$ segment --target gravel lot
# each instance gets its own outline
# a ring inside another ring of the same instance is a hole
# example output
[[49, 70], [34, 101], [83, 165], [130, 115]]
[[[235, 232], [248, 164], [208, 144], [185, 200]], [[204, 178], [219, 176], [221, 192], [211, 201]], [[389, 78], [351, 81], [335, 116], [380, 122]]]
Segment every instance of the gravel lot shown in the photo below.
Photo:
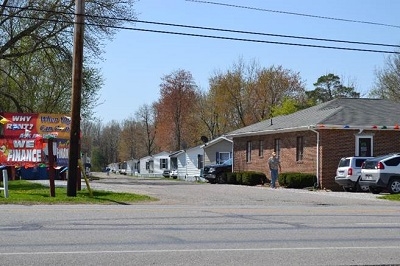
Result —
[[[209, 206], [217, 204], [220, 205], [292, 205], [297, 202], [301, 202], [304, 204], [323, 206], [336, 205], [353, 206], [374, 204], [391, 205], [398, 203], [385, 200], [378, 199], [379, 195], [368, 193], [335, 192], [322, 190], [312, 191], [301, 189], [290, 189], [282, 188], [272, 189], [266, 186], [250, 186], [228, 185], [189, 182], [185, 181], [163, 178], [143, 178], [112, 174], [108, 176], [104, 173], [93, 173], [93, 176], [100, 178], [89, 182], [92, 189], [134, 193], [147, 195], [160, 199], [156, 202], [146, 204], [183, 205], [192, 205]], [[56, 186], [67, 186], [67, 181], [56, 181]], [[46, 184], [49, 181], [34, 181]], [[81, 187], [85, 187], [84, 180]]]

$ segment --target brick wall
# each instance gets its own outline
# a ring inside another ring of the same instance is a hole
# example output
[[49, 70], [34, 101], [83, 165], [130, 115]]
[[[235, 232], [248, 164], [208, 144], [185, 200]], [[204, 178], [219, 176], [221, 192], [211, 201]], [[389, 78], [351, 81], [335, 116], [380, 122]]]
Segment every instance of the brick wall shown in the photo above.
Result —
[[[248, 137], [234, 138], [233, 144], [234, 158], [234, 171], [257, 171], [265, 173], [268, 177], [270, 176], [267, 161], [274, 148], [274, 140], [279, 138], [281, 142], [280, 149], [280, 158], [283, 172], [299, 172], [316, 174], [317, 170], [317, 133], [310, 131], [295, 132], [256, 136]], [[355, 156], [356, 150], [356, 136], [360, 130], [327, 129], [319, 130], [320, 161], [319, 166], [320, 188], [336, 190], [343, 190], [335, 182], [336, 169], [340, 158], [350, 156]], [[376, 156], [389, 153], [400, 152], [400, 131], [380, 131], [365, 131], [361, 134], [369, 135], [373, 135], [373, 155]], [[297, 137], [302, 136], [304, 140], [304, 149], [303, 160], [296, 162], [296, 147]], [[246, 163], [246, 150], [248, 140], [252, 143], [251, 161]], [[259, 141], [263, 139], [263, 156], [259, 156]]]

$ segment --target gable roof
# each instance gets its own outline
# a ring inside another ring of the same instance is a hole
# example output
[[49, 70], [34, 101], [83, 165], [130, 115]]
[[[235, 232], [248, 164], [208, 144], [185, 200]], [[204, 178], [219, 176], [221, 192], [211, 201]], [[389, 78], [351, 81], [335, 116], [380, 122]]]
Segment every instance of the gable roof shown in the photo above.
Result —
[[372, 128], [373, 125], [392, 127], [400, 125], [400, 103], [382, 99], [352, 98], [339, 98], [287, 115], [275, 117], [232, 131], [225, 136], [229, 137], [251, 135], [266, 134], [277, 131], [296, 131], [303, 130], [320, 126], [327, 126], [343, 128], [346, 126], [346, 128]]
[[233, 141], [224, 136], [219, 136], [221, 137], [218, 137], [200, 146], [203, 148], [212, 146], [223, 141], [226, 141], [232, 143]]

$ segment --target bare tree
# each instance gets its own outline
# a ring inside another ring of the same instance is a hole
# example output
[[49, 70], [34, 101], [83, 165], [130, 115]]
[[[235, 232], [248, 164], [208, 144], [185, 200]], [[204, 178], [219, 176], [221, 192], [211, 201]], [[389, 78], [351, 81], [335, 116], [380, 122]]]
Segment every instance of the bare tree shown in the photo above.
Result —
[[386, 99], [390, 99], [394, 101], [400, 101], [400, 53], [393, 55], [389, 56], [386, 60], [385, 66], [382, 70], [377, 70], [375, 74], [376, 76], [375, 87], [370, 93], [370, 97], [376, 97]]
[[145, 153], [143, 153], [141, 149], [138, 153], [142, 156], [148, 155], [152, 155], [157, 149], [155, 145], [155, 140], [157, 129], [155, 123], [155, 108], [146, 104], [143, 104], [136, 113], [136, 117], [138, 122], [140, 126], [140, 130], [138, 132], [137, 141], [142, 144], [143, 147], [145, 147]]

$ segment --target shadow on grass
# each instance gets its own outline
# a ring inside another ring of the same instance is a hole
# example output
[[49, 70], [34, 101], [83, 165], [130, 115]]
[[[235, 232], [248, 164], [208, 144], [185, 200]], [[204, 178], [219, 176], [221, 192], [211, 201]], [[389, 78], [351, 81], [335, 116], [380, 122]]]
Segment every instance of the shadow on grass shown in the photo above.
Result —
[[43, 189], [44, 186], [40, 184], [36, 183], [32, 183], [16, 181], [9, 181], [8, 184], [8, 189], [11, 190], [30, 190], [39, 189]]

